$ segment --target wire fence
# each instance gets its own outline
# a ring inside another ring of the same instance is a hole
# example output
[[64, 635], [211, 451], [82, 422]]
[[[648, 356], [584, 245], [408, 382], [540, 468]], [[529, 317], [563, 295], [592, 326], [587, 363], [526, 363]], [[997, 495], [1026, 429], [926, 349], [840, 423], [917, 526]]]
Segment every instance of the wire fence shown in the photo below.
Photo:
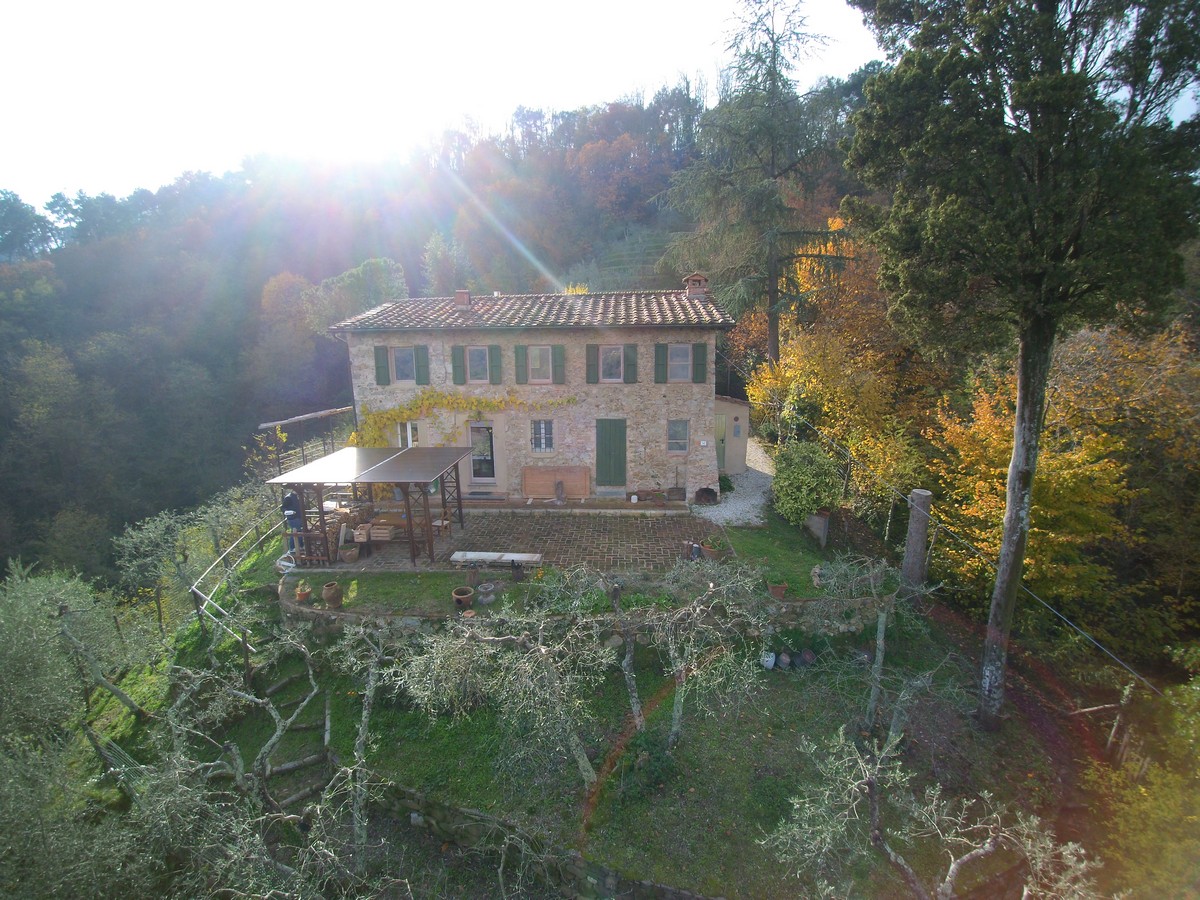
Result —
[[[234, 632], [225, 623], [230, 617], [230, 610], [222, 606], [218, 599], [224, 589], [228, 588], [242, 566], [270, 537], [277, 533], [283, 534], [283, 521], [278, 513], [270, 513], [257, 520], [233, 543], [220, 554], [191, 586], [190, 591], [195, 607], [196, 614], [202, 625], [206, 619], [231, 636], [240, 641], [249, 652], [255, 652], [255, 648], [249, 644], [247, 634]], [[226, 606], [232, 605], [227, 601]]]

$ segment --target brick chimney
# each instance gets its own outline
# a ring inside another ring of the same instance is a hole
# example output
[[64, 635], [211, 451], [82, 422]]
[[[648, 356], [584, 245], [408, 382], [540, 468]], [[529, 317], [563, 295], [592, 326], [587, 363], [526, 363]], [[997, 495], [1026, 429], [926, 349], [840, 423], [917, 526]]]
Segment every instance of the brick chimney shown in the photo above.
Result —
[[708, 278], [698, 273], [693, 273], [684, 279], [684, 283], [686, 288], [686, 294], [689, 299], [703, 298], [707, 296], [708, 290]]
[[469, 290], [456, 290], [455, 295], [455, 308], [469, 311], [472, 307], [472, 299]]

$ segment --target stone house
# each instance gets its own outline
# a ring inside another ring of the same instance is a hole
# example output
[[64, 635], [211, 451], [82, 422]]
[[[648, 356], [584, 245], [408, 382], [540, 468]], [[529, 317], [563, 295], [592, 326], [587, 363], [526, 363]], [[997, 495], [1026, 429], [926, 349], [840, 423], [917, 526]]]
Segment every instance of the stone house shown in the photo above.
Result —
[[717, 333], [733, 326], [733, 319], [709, 297], [707, 278], [692, 274], [681, 291], [583, 294], [473, 296], [461, 290], [452, 298], [415, 298], [390, 302], [332, 326], [330, 332], [347, 344], [359, 430], [393, 446], [459, 446], [473, 450], [461, 487], [466, 498], [552, 498], [558, 490], [568, 498], [620, 496], [636, 491], [675, 489], [690, 500], [700, 488], [717, 489], [725, 436], [734, 430], [716, 410], [714, 365]]

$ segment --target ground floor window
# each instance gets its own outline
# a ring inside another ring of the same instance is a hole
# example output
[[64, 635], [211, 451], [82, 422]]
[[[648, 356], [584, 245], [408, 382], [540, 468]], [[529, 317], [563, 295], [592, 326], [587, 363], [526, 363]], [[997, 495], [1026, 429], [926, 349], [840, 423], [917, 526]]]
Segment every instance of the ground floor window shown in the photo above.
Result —
[[684, 453], [688, 452], [689, 436], [689, 420], [667, 420], [667, 451], [671, 453]]
[[553, 420], [532, 420], [531, 427], [531, 449], [535, 452], [551, 452], [554, 448]]

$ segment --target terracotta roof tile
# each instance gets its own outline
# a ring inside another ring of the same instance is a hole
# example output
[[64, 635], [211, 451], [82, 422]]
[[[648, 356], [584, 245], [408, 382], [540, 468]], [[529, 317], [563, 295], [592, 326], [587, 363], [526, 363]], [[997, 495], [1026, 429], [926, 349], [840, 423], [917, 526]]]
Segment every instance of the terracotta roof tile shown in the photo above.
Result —
[[330, 331], [367, 331], [439, 328], [531, 328], [536, 327], [641, 326], [730, 328], [735, 321], [707, 295], [689, 297], [687, 291], [645, 291], [590, 294], [533, 294], [472, 297], [470, 309], [457, 306], [454, 298], [416, 298], [393, 301], [333, 325]]

